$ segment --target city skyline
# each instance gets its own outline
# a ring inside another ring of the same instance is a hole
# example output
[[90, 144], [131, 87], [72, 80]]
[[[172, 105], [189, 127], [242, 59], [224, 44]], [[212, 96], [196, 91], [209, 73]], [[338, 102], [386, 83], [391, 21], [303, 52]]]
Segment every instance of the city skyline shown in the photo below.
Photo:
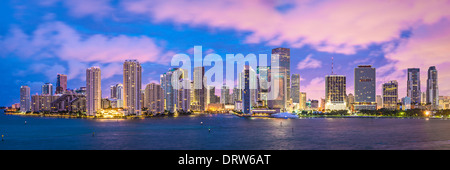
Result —
[[[168, 70], [171, 57], [176, 53], [187, 53], [192, 58], [193, 45], [202, 45], [204, 56], [209, 53], [217, 53], [223, 56], [228, 53], [260, 53], [271, 54], [273, 49], [280, 47], [290, 48], [290, 74], [301, 74], [300, 91], [306, 92], [308, 99], [319, 100], [325, 96], [324, 86], [324, 76], [330, 73], [331, 64], [330, 57], [335, 57], [334, 71], [345, 76], [347, 80], [346, 92], [354, 94], [353, 71], [358, 65], [367, 64], [377, 68], [376, 95], [382, 94], [382, 84], [392, 80], [398, 80], [398, 98], [406, 96], [407, 68], [420, 68], [421, 92], [427, 89], [427, 71], [430, 66], [435, 66], [439, 73], [439, 96], [450, 96], [450, 86], [449, 82], [450, 70], [444, 66], [449, 60], [447, 48], [449, 44], [447, 31], [450, 26], [448, 11], [444, 8], [436, 10], [436, 6], [447, 7], [448, 1], [433, 2], [411, 1], [412, 6], [421, 6], [421, 9], [411, 8], [399, 2], [388, 5], [387, 15], [394, 15], [396, 11], [407, 13], [407, 17], [399, 14], [397, 18], [387, 18], [377, 19], [378, 12], [376, 7], [386, 6], [385, 2], [371, 2], [366, 5], [360, 4], [366, 12], [359, 21], [352, 20], [352, 16], [360, 16], [358, 12], [351, 13], [338, 22], [331, 20], [327, 24], [334, 24], [336, 31], [319, 30], [312, 33], [305, 29], [296, 29], [297, 33], [283, 26], [279, 28], [265, 27], [266, 33], [258, 25], [277, 24], [285, 18], [287, 27], [300, 28], [294, 23], [313, 28], [326, 28], [303, 17], [296, 19], [291, 16], [299, 15], [293, 11], [307, 7], [311, 18], [332, 6], [334, 10], [343, 10], [359, 2], [321, 2], [316, 4], [284, 3], [266, 3], [258, 1], [241, 4], [232, 3], [230, 7], [217, 11], [234, 14], [236, 5], [242, 5], [243, 9], [255, 8], [256, 12], [263, 11], [269, 13], [265, 21], [257, 20], [255, 25], [242, 26], [245, 21], [256, 19], [249, 16], [239, 18], [216, 15], [196, 20], [187, 20], [181, 16], [165, 11], [156, 11], [147, 7], [151, 5], [166, 5], [172, 9], [177, 9], [181, 6], [159, 2], [151, 4], [143, 2], [125, 2], [116, 4], [105, 1], [97, 2], [98, 10], [89, 10], [67, 2], [47, 1], [22, 3], [5, 1], [1, 4], [5, 8], [0, 33], [1, 56], [4, 61], [0, 66], [5, 77], [1, 85], [6, 89], [1, 91], [0, 107], [20, 102], [20, 86], [30, 86], [31, 95], [42, 92], [42, 85], [48, 82], [53, 85], [53, 94], [57, 86], [57, 73], [67, 75], [67, 88], [72, 89], [83, 87], [86, 83], [84, 69], [99, 65], [102, 70], [102, 97], [107, 97], [111, 85], [122, 83], [122, 62], [127, 59], [137, 59], [142, 64], [142, 88], [149, 83], [159, 83], [159, 76]], [[184, 6], [189, 10], [195, 5], [209, 5], [214, 7], [222, 2], [210, 2], [188, 3], [182, 0], [179, 4]], [[372, 21], [365, 28], [355, 27], [364, 20]], [[387, 23], [393, 23], [389, 30], [379, 28]], [[119, 12], [124, 15], [118, 18], [111, 17], [113, 12]], [[227, 26], [211, 21], [219, 17]], [[145, 16], [141, 10], [152, 12], [156, 16]], [[221, 84], [216, 86], [215, 94], [220, 96]], [[430, 10], [436, 11], [432, 17], [426, 12]], [[194, 15], [204, 15], [203, 11], [198, 11]], [[179, 37], [184, 37], [186, 41], [178, 42]], [[28, 10], [32, 8], [45, 9], [36, 11]], [[276, 34], [282, 35], [277, 38], [272, 35]], [[328, 42], [323, 45], [316, 42]], [[143, 9], [136, 8], [139, 4]]]

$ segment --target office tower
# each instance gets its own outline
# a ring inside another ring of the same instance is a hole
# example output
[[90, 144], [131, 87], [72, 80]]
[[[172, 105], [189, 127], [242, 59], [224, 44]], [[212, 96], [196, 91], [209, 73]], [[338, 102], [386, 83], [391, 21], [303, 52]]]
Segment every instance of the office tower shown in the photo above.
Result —
[[141, 89], [140, 92], [141, 95], [139, 96], [141, 96], [140, 101], [141, 110], [144, 109], [145, 105], [144, 106], [145, 98], [145, 89]]
[[306, 92], [300, 92], [300, 96], [299, 107], [300, 110], [305, 110], [306, 108], [306, 98], [307, 100], [306, 96]]
[[431, 105], [431, 109], [436, 110], [439, 108], [439, 100], [438, 81], [438, 74], [435, 66], [431, 66], [428, 70], [427, 88], [426, 93], [426, 103]]
[[123, 108], [127, 110], [127, 115], [138, 115], [138, 117], [141, 113], [141, 108], [140, 104], [141, 94], [140, 89], [141, 91], [142, 78], [141, 80], [142, 69], [140, 63], [136, 60], [126, 60], [123, 65], [123, 79], [124, 93], [124, 97]]
[[346, 97], [346, 77], [342, 75], [327, 75], [325, 78], [325, 110], [346, 110], [345, 95]]
[[206, 97], [207, 97], [206, 101], [207, 99], [207, 104], [214, 103], [216, 103], [215, 98], [215, 86], [207, 86], [207, 92]]
[[27, 112], [31, 110], [31, 103], [30, 88], [27, 86], [21, 86], [20, 89], [20, 111], [23, 112]]
[[394, 110], [397, 108], [398, 96], [398, 82], [395, 80], [382, 84], [383, 90], [383, 108]]
[[421, 92], [420, 85], [420, 69], [418, 68], [408, 68], [407, 87], [407, 97], [410, 97], [412, 105], [413, 104], [420, 103], [420, 96]]
[[190, 107], [190, 96], [191, 92], [190, 85], [190, 79], [189, 81], [187, 77], [184, 79], [179, 80], [180, 82], [180, 83], [184, 84], [178, 91], [178, 106], [179, 110], [186, 111], [184, 112], [191, 110]]
[[164, 105], [166, 110], [173, 113], [175, 112], [177, 108], [178, 96], [178, 89], [180, 89], [180, 87], [178, 87], [178, 83], [173, 84], [172, 78], [177, 78], [178, 80], [174, 80], [174, 82], [179, 82], [179, 79], [180, 75], [184, 73], [182, 72], [183, 71], [179, 72], [178, 71], [179, 68], [171, 68], [165, 73], [161, 75], [161, 77], [160, 82], [163, 90], [165, 102]]
[[206, 109], [207, 99], [206, 93], [207, 95], [207, 91], [206, 86], [207, 88], [206, 81], [206, 77], [204, 77], [205, 72], [205, 68], [203, 67], [196, 67], [195, 66], [193, 75], [194, 85], [194, 95], [193, 108], [191, 105], [192, 110], [197, 111], [205, 111]]
[[148, 108], [149, 113], [158, 114], [163, 113], [164, 111], [164, 97], [163, 90], [160, 84], [151, 83], [146, 85], [145, 92], [146, 107]]
[[288, 48], [274, 48], [276, 49], [272, 49], [271, 64], [271, 73], [268, 73], [274, 75], [274, 76], [270, 78], [273, 83], [277, 83], [280, 86], [278, 90], [278, 96], [272, 96], [274, 94], [270, 94], [274, 100], [269, 101], [270, 106], [268, 107], [275, 108], [286, 109], [286, 105], [287, 106], [290, 99], [290, 49]]
[[46, 95], [53, 96], [53, 85], [50, 83], [44, 83], [46, 84], [42, 85], [42, 95]]
[[355, 97], [354, 110], [376, 110], [376, 69], [371, 67], [370, 65], [361, 65], [354, 69], [354, 87]]
[[300, 103], [300, 75], [298, 74], [292, 74], [291, 89], [291, 96], [293, 103]]
[[223, 104], [229, 104], [230, 92], [230, 90], [228, 86], [224, 85], [223, 85], [221, 89], [220, 103]]
[[244, 67], [243, 73], [244, 77], [243, 82], [242, 96], [243, 102], [242, 101], [243, 113], [246, 114], [250, 114], [251, 112], [251, 104], [250, 79], [250, 66], [246, 65]]
[[107, 98], [102, 98], [101, 101], [101, 107], [102, 109], [106, 109], [111, 108], [111, 101]]
[[86, 70], [86, 110], [87, 108], [86, 114], [89, 116], [96, 116], [96, 112], [100, 109], [101, 109], [101, 95], [102, 97], [101, 88], [101, 71], [99, 67], [91, 67]]
[[55, 94], [63, 94], [67, 89], [67, 75], [61, 74], [57, 74], [57, 80]]

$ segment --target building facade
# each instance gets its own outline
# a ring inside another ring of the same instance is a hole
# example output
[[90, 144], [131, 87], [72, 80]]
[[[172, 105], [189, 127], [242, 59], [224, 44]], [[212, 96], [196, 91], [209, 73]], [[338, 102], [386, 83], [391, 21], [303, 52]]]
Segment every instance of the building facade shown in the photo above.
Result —
[[421, 92], [420, 86], [421, 88], [420, 81], [420, 69], [418, 68], [408, 68], [407, 73], [407, 97], [410, 97], [411, 101], [412, 104], [416, 104], [421, 102], [420, 96]]
[[86, 70], [86, 114], [89, 116], [96, 116], [97, 111], [102, 108], [101, 107], [101, 95], [102, 97], [101, 88], [101, 71], [99, 67], [91, 67]]
[[58, 74], [56, 78], [56, 87], [55, 94], [63, 94], [67, 89], [67, 75], [63, 74]]
[[329, 75], [325, 77], [325, 110], [346, 110], [345, 95], [346, 97], [346, 77], [342, 75]]
[[27, 112], [31, 111], [31, 103], [30, 88], [27, 86], [21, 86], [20, 89], [20, 111], [23, 112]]
[[377, 108], [376, 95], [376, 69], [372, 67], [369, 65], [361, 65], [354, 69], [354, 90], [355, 100], [353, 106], [354, 106], [354, 110], [376, 110]]
[[382, 95], [383, 101], [383, 108], [394, 110], [397, 109], [398, 95], [398, 82], [395, 80], [382, 84], [383, 90], [383, 97]]
[[140, 100], [141, 100], [142, 69], [140, 63], [136, 60], [126, 60], [123, 65], [123, 81], [124, 91], [123, 108], [126, 109], [126, 115], [133, 115], [140, 116], [141, 112], [141, 104]]
[[431, 105], [431, 109], [435, 110], [439, 108], [439, 99], [438, 80], [438, 73], [435, 66], [431, 66], [428, 70], [427, 88], [426, 93], [426, 103]]

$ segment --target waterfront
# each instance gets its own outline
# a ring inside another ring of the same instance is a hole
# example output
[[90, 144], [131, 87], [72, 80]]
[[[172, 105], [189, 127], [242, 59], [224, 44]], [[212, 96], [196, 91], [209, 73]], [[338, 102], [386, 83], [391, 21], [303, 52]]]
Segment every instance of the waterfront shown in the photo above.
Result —
[[450, 133], [446, 133], [450, 127], [450, 121], [439, 119], [389, 119], [353, 118], [327, 118], [293, 119], [243, 118], [228, 114], [210, 114], [174, 117], [164, 117], [144, 119], [128, 119], [124, 120], [108, 119], [72, 119], [30, 116], [7, 115], [0, 113], [0, 133], [4, 135], [5, 141], [0, 143], [0, 150], [42, 149], [46, 150], [61, 149], [75, 150], [82, 149], [92, 150], [93, 149], [108, 150], [112, 149], [139, 150], [179, 149], [186, 150], [271, 150], [330, 149], [450, 149]]

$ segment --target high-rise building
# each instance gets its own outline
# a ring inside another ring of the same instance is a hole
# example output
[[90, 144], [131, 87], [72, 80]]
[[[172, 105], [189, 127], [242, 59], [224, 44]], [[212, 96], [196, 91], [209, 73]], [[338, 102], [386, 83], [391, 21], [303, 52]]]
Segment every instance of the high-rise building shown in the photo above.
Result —
[[293, 103], [300, 103], [300, 75], [298, 74], [292, 74], [291, 89], [291, 96]]
[[126, 60], [123, 65], [123, 79], [124, 93], [124, 97], [123, 108], [127, 110], [127, 115], [138, 115], [138, 117], [141, 113], [141, 108], [140, 104], [141, 96], [141, 89], [142, 79], [141, 77], [142, 73], [142, 69], [140, 63], [136, 60]]
[[51, 103], [60, 97], [58, 96], [45, 95], [41, 95], [35, 94], [37, 95], [32, 95], [32, 97], [31, 110], [34, 112], [50, 112], [51, 110]]
[[215, 100], [215, 86], [207, 86], [207, 96], [206, 94], [207, 100], [207, 104], [208, 104], [219, 102]]
[[45, 83], [42, 87], [42, 95], [46, 95], [53, 96], [53, 85], [50, 83]]
[[145, 98], [146, 102], [144, 103], [148, 104], [144, 107], [147, 107], [149, 112], [155, 114], [159, 114], [164, 112], [164, 103], [163, 90], [161, 87], [161, 85], [153, 83], [149, 83], [151, 84], [147, 84], [145, 90]]
[[178, 81], [181, 81], [179, 82], [184, 84], [178, 91], [178, 110], [187, 111], [191, 110], [190, 107], [190, 96], [191, 92], [190, 85], [190, 81], [186, 76], [186, 80], [182, 79]]
[[394, 110], [397, 109], [398, 95], [398, 82], [395, 80], [382, 84], [383, 90], [383, 108]]
[[420, 99], [421, 90], [420, 87], [421, 87], [420, 82], [420, 69], [418, 68], [408, 68], [407, 87], [407, 97], [410, 97], [411, 101], [412, 104], [416, 104], [421, 102]]
[[182, 84], [180, 83], [184, 82], [179, 80], [183, 80], [188, 77], [187, 76], [187, 71], [183, 69], [179, 68], [171, 68], [165, 73], [161, 75], [161, 77], [160, 82], [163, 90], [165, 102], [164, 104], [165, 108], [165, 110], [169, 111], [173, 113], [181, 107], [179, 103], [177, 102], [181, 101], [178, 99], [179, 95], [178, 93], [181, 88], [182, 90]]
[[86, 114], [89, 116], [96, 116], [96, 112], [100, 109], [101, 109], [101, 95], [102, 97], [101, 89], [101, 71], [99, 67], [91, 67], [86, 70], [86, 110], [87, 110]]
[[111, 92], [110, 97], [111, 95], [111, 99], [116, 99], [117, 104], [116, 105], [117, 108], [123, 108], [123, 101], [124, 97], [123, 90], [123, 85], [119, 83], [120, 84], [112, 85], [110, 88]]
[[411, 102], [412, 102], [410, 97], [406, 97], [402, 98], [402, 110], [410, 110], [411, 108]]
[[252, 105], [251, 104], [251, 99], [250, 78], [251, 80], [250, 71], [250, 66], [246, 65], [244, 67], [243, 73], [244, 77], [243, 82], [242, 97], [243, 101], [242, 104], [243, 110], [241, 111], [245, 114], [250, 114], [251, 112]]
[[346, 76], [342, 75], [327, 75], [325, 78], [325, 110], [346, 110], [345, 95], [346, 97]]
[[439, 99], [438, 80], [438, 74], [435, 66], [431, 66], [428, 70], [427, 88], [426, 93], [426, 103], [431, 105], [431, 109], [435, 110], [438, 109], [439, 109]]
[[221, 89], [220, 103], [223, 104], [229, 104], [230, 92], [230, 90], [228, 86], [224, 85], [223, 85]]
[[[281, 82], [275, 82], [273, 83], [277, 83], [282, 86], [279, 89], [279, 96], [275, 97], [272, 107], [278, 107], [284, 109], [286, 108], [290, 99], [290, 49], [288, 48], [274, 48], [276, 49], [272, 49], [271, 64], [271, 74], [274, 75], [278, 75], [278, 81], [280, 81]], [[274, 78], [275, 80], [276, 81], [277, 81], [277, 77], [272, 77], [272, 82]], [[274, 63], [278, 62], [278, 64]], [[280, 103], [285, 103], [283, 104]]]
[[31, 110], [31, 103], [30, 88], [27, 86], [21, 86], [20, 89], [20, 111], [23, 112], [27, 112]]
[[421, 92], [421, 98], [420, 96], [421, 100], [421, 105], [426, 105], [427, 103], [426, 98], [427, 100], [427, 97], [426, 92]]
[[193, 75], [194, 83], [194, 97], [193, 106], [191, 106], [191, 109], [195, 111], [205, 111], [206, 109], [207, 102], [206, 98], [207, 91], [206, 86], [206, 77], [204, 76], [205, 74], [205, 68], [203, 67], [196, 67], [195, 66]]
[[258, 88], [259, 86], [259, 99], [262, 103], [261, 102], [262, 106], [267, 106], [268, 98], [269, 82], [269, 78], [270, 66], [258, 66], [257, 68], [257, 72], [259, 79]]
[[300, 96], [299, 109], [302, 110], [306, 110], [306, 103], [307, 97], [306, 99], [307, 95], [306, 97], [306, 92], [300, 92]]
[[370, 65], [361, 65], [354, 69], [354, 87], [355, 97], [354, 110], [376, 110], [376, 69], [371, 67]]
[[57, 80], [55, 94], [63, 94], [67, 89], [67, 75], [61, 74], [57, 74]]

